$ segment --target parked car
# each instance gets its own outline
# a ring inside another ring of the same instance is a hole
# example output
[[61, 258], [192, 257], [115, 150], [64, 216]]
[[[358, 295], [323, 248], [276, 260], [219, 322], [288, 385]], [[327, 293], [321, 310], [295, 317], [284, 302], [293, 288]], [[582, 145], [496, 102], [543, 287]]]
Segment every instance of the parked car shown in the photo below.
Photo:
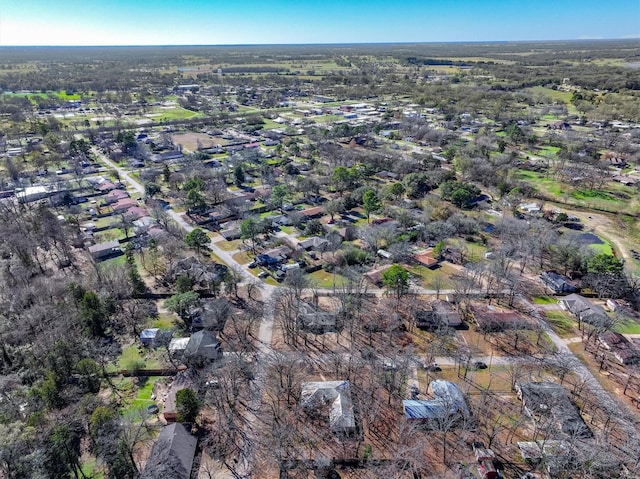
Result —
[[261, 271], [258, 275], [259, 278], [263, 279], [269, 276], [268, 272], [264, 271]]
[[252, 261], [252, 262], [248, 264], [248, 268], [252, 268], [250, 269], [256, 268], [258, 264], [257, 263], [256, 261]]
[[474, 367], [479, 370], [482, 369], [486, 369], [488, 368], [487, 364], [481, 361], [478, 361], [474, 363]]
[[433, 372], [437, 372], [441, 371], [441, 369], [437, 363], [433, 362], [434, 363], [427, 363], [423, 364], [423, 368], [429, 371]]

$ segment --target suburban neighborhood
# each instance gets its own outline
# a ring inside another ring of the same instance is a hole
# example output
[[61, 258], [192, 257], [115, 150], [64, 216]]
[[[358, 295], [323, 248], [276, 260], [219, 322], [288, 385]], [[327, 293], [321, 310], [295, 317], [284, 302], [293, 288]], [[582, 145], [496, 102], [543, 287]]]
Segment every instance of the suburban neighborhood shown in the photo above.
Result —
[[[640, 55], [637, 41], [581, 42], [591, 61], [575, 61], [574, 44], [451, 44], [447, 50], [428, 44], [406, 45], [259, 47], [148, 47], [146, 64], [137, 64], [137, 52], [113, 47], [73, 60], [61, 52], [14, 55], [0, 48], [0, 421], [0, 478], [229, 478], [634, 478], [640, 475], [640, 248], [638, 232], [640, 165], [640, 86], [629, 65]], [[78, 68], [62, 83], [60, 70]]]

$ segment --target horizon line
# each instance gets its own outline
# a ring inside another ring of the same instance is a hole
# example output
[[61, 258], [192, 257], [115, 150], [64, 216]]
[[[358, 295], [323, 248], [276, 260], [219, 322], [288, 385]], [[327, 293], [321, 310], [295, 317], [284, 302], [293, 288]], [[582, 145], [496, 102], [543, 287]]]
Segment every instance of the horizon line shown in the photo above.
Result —
[[640, 37], [599, 38], [544, 39], [530, 40], [466, 40], [444, 41], [376, 41], [368, 42], [364, 41], [348, 42], [331, 42], [319, 43], [315, 42], [303, 43], [244, 43], [179, 44], [97, 44], [93, 45], [89, 44], [79, 45], [64, 44], [56, 45], [0, 45], [0, 49], [7, 48], [137, 48], [154, 47], [159, 48], [192, 47], [258, 47], [281, 46], [339, 46], [362, 45], [416, 45], [439, 44], [477, 44], [488, 43], [492, 44], [529, 43], [568, 42], [604, 42], [621, 41], [625, 42], [637, 41]]

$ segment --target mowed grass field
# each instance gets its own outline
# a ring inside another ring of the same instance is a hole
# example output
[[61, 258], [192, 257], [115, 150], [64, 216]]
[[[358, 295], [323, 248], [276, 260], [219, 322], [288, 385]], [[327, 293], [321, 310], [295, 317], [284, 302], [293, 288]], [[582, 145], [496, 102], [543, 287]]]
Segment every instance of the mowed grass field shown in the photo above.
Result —
[[609, 182], [603, 190], [593, 190], [582, 188], [574, 188], [548, 176], [534, 171], [521, 169], [516, 172], [517, 178], [528, 182], [539, 191], [549, 196], [550, 200], [565, 204], [624, 214], [635, 215], [640, 212], [640, 204], [637, 197], [632, 188], [620, 184]]

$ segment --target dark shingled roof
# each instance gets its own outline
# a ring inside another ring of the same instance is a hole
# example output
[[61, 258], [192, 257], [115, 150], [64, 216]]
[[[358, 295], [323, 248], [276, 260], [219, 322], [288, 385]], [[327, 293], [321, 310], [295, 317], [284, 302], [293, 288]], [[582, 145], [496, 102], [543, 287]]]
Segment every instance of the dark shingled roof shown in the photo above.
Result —
[[159, 478], [184, 479], [189, 479], [196, 449], [197, 439], [190, 434], [182, 424], [178, 423], [174, 423], [163, 428], [158, 437], [152, 449], [151, 454], [144, 470], [141, 475], [141, 479], [155, 479]]

